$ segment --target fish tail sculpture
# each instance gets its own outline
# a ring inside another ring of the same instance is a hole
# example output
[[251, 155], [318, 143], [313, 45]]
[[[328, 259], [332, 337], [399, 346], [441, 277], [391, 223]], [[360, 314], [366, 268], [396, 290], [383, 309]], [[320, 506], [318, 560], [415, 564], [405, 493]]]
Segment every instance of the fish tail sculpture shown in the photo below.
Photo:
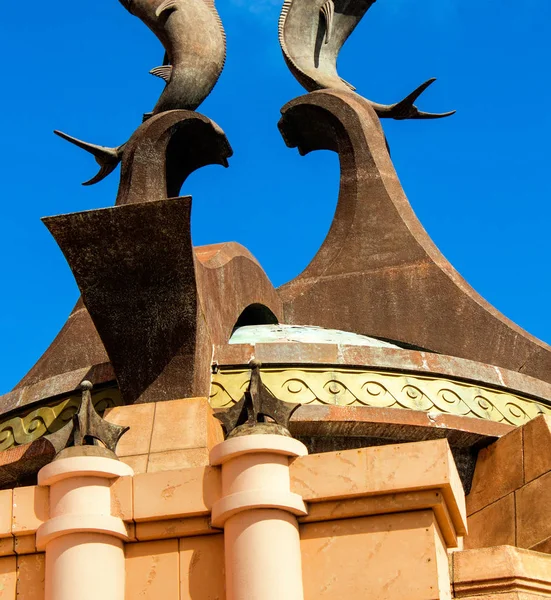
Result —
[[[194, 111], [210, 93], [217, 82], [224, 67], [226, 56], [226, 38], [221, 19], [215, 7], [214, 0], [120, 0], [121, 4], [132, 14], [136, 16], [149, 27], [165, 48], [165, 57], [164, 64], [151, 70], [151, 74], [164, 80], [166, 85], [158, 101], [152, 111], [144, 116], [144, 120], [154, 115], [168, 111], [181, 109]], [[120, 162], [126, 144], [113, 148], [104, 147], [82, 141], [59, 131], [54, 131], [57, 135], [92, 154], [101, 167], [98, 174], [82, 185], [92, 185], [102, 180], [112, 172]]]
[[100, 171], [91, 179], [83, 183], [84, 186], [92, 185], [102, 180], [115, 170], [122, 159], [122, 155], [126, 144], [115, 148], [105, 147], [85, 142], [62, 132], [56, 129], [54, 133], [63, 139], [90, 153], [95, 157], [96, 161], [100, 166]]
[[[285, 0], [283, 6], [279, 22], [279, 40], [286, 63], [294, 76], [308, 92], [324, 89], [355, 91], [354, 87], [339, 76], [337, 70], [337, 59], [341, 48], [375, 0]], [[420, 111], [413, 103], [435, 80], [434, 78], [428, 80], [401, 101], [387, 106], [368, 100], [380, 118], [409, 119], [430, 119], [446, 117], [456, 112], [430, 113]]]

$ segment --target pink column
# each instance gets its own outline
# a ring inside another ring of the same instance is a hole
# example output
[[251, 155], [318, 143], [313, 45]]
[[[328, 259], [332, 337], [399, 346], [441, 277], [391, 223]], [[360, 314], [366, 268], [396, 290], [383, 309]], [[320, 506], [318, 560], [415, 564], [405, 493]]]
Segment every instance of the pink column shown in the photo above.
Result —
[[110, 485], [113, 479], [123, 476], [134, 475], [132, 469], [114, 458], [94, 455], [95, 447], [87, 447], [86, 455], [74, 455], [56, 460], [39, 471], [38, 484], [50, 487], [50, 518], [37, 531], [37, 547], [46, 552], [46, 600], [124, 600], [125, 576], [124, 540], [128, 540], [126, 526], [120, 518], [111, 516], [111, 500]]
[[214, 526], [224, 528], [225, 542], [226, 588], [227, 600], [303, 600], [303, 590], [299, 532], [296, 516], [308, 514], [302, 497], [290, 491], [289, 459], [307, 454], [307, 449], [303, 444], [289, 437], [269, 434], [253, 434], [229, 439], [213, 448], [210, 457], [212, 465], [222, 465], [222, 497], [212, 508], [212, 522]]

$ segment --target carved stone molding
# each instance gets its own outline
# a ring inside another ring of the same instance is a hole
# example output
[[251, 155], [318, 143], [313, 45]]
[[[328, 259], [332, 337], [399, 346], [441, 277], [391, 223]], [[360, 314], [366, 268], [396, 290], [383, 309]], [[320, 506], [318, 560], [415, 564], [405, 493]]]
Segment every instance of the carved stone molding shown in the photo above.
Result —
[[[358, 406], [405, 409], [470, 417], [518, 426], [522, 425], [540, 414], [551, 414], [551, 406], [543, 402], [498, 390], [433, 376], [421, 376], [388, 372], [378, 372], [365, 370], [316, 368], [298, 369], [262, 369], [262, 380], [271, 393], [282, 400], [295, 404]], [[242, 398], [250, 380], [250, 371], [246, 369], [223, 369], [213, 376], [210, 401], [214, 408], [230, 407]]]
[[[77, 412], [81, 403], [81, 392], [77, 391], [73, 394], [48, 405], [39, 407], [23, 415], [17, 415], [0, 422], [0, 452], [12, 447], [30, 443], [40, 438], [44, 435], [56, 432], [69, 422]], [[124, 405], [118, 388], [110, 388], [97, 391], [92, 394], [92, 401], [97, 412], [101, 414], [108, 408]]]

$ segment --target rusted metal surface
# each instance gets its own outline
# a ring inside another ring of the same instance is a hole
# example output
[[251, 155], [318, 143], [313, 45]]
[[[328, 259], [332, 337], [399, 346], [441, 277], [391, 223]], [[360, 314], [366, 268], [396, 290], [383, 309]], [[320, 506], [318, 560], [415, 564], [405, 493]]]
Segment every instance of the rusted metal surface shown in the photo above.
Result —
[[418, 348], [473, 360], [524, 373], [551, 383], [551, 348], [507, 319], [473, 290], [446, 260], [430, 239], [414, 214], [401, 186], [389, 156], [378, 118], [370, 104], [351, 92], [319, 91], [293, 100], [283, 108], [280, 129], [288, 146], [298, 148], [302, 155], [321, 148], [338, 152], [341, 165], [341, 186], [334, 220], [322, 247], [304, 272], [278, 290], [285, 306], [286, 323], [336, 328], [408, 344]]
[[75, 390], [83, 379], [88, 379], [97, 384], [114, 379], [114, 374], [109, 364], [109, 359], [92, 321], [80, 298], [62, 329], [41, 357], [17, 385], [9, 398], [1, 397], [0, 402], [2, 410], [6, 412], [41, 399]]
[[[23, 387], [67, 373], [80, 371], [112, 359], [126, 402], [134, 402], [167, 365], [177, 344], [195, 348], [195, 331], [204, 327], [203, 320], [196, 321], [199, 308], [195, 283], [195, 259], [190, 236], [190, 207], [177, 200], [166, 202], [167, 197], [177, 193], [189, 173], [208, 164], [226, 164], [232, 150], [222, 130], [206, 117], [190, 111], [176, 110], [157, 115], [140, 127], [126, 147], [117, 202], [120, 208], [88, 212], [81, 215], [47, 219], [46, 223], [60, 233], [65, 228], [65, 242], [74, 245], [73, 260], [81, 266], [80, 277], [86, 281], [105, 276], [111, 291], [122, 302], [118, 309], [131, 311], [122, 315], [110, 305], [107, 315], [96, 308], [96, 303], [107, 310], [107, 291], [98, 287], [84, 297], [84, 303], [94, 305], [94, 319], [80, 300], [63, 330], [36, 366], [19, 385]], [[222, 286], [224, 294], [232, 287], [233, 298], [243, 295], [237, 308], [231, 302], [220, 311], [238, 319], [234, 312], [246, 309], [246, 298], [262, 300], [267, 289], [273, 303], [280, 308], [280, 303], [268, 279], [247, 252], [232, 249], [231, 268], [223, 262], [222, 270], [234, 272], [238, 261], [256, 272], [252, 279], [261, 279], [259, 290], [249, 291], [235, 290], [235, 282], [205, 271], [200, 276], [204, 286]], [[132, 386], [120, 370], [121, 361], [128, 365], [141, 354], [137, 351], [122, 359], [113, 348], [112, 338], [125, 341], [121, 353], [141, 340], [146, 348], [142, 362], [147, 365]], [[194, 364], [199, 361], [207, 379], [209, 368], [209, 349], [200, 350], [201, 360], [193, 353], [182, 352]], [[231, 330], [226, 336], [227, 322], [220, 325], [213, 322], [211, 328], [225, 331], [214, 338], [219, 342], [228, 341]], [[171, 275], [163, 272], [163, 266], [177, 270], [181, 288], [172, 287]], [[153, 350], [153, 342], [147, 338], [157, 326], [152, 324], [158, 316], [158, 346]], [[164, 209], [151, 208], [151, 202], [165, 200]], [[148, 317], [138, 309], [145, 304], [153, 310]], [[170, 318], [183, 311], [184, 315], [176, 325]], [[135, 330], [123, 327], [133, 319], [137, 322]], [[195, 386], [188, 381], [182, 388], [191, 393]], [[161, 295], [155, 295], [162, 280], [166, 288]], [[150, 208], [130, 208], [137, 204], [149, 203]], [[135, 279], [136, 269], [141, 269], [141, 280]], [[153, 303], [163, 313], [159, 316], [153, 309]], [[156, 296], [145, 300], [150, 292]], [[159, 352], [158, 356], [151, 358], [153, 352]], [[108, 354], [104, 349], [107, 338]]]
[[217, 164], [226, 167], [233, 152], [223, 131], [218, 125], [206, 117], [195, 112], [183, 110], [172, 110], [153, 117], [147, 121], [135, 132], [126, 146], [122, 157], [121, 180], [115, 205], [121, 205], [142, 202], [149, 202], [177, 197], [183, 184], [190, 174], [204, 166]]
[[125, 403], [134, 403], [164, 374], [180, 372], [185, 383], [161, 386], [160, 393], [172, 398], [188, 396], [194, 387], [187, 377], [188, 372], [194, 373], [196, 360], [196, 331], [198, 304], [189, 222], [191, 207], [190, 197], [152, 203], [134, 204], [49, 218], [44, 221], [64, 253], [78, 284], [84, 301], [113, 366]]
[[[348, 91], [355, 90], [354, 86], [342, 79], [337, 73], [337, 60], [341, 48], [375, 0], [284, 0], [279, 25], [279, 39], [285, 60], [291, 72], [303, 87], [309, 91], [328, 89]], [[417, 99], [436, 79], [432, 78], [428, 80], [399, 102], [388, 106], [367, 100], [381, 118], [406, 119], [432, 119], [450, 116], [456, 112], [432, 113], [421, 111], [413, 104]]]
[[[281, 305], [276, 293], [263, 271], [244, 249], [235, 244], [224, 245], [204, 264], [196, 260], [191, 241], [190, 221], [191, 205], [190, 197], [134, 204], [49, 218], [45, 222], [63, 251], [75, 276], [86, 305], [112, 363], [125, 404], [207, 395], [210, 387], [210, 367], [213, 344], [226, 343], [241, 312], [250, 304], [263, 303], [276, 315], [281, 315]], [[209, 269], [210, 261], [217, 266]]]
[[0, 452], [0, 489], [10, 488], [28, 485], [36, 485], [36, 475], [40, 469], [51, 462], [54, 458], [56, 454], [56, 450], [50, 441], [43, 437], [29, 444], [19, 446]]
[[262, 382], [260, 371], [260, 363], [255, 362], [251, 365], [252, 369], [249, 387], [240, 401], [231, 408], [224, 411], [220, 411], [215, 414], [224, 427], [226, 438], [236, 437], [255, 434], [276, 434], [290, 436], [289, 427], [290, 418], [300, 405], [288, 403], [276, 398]]

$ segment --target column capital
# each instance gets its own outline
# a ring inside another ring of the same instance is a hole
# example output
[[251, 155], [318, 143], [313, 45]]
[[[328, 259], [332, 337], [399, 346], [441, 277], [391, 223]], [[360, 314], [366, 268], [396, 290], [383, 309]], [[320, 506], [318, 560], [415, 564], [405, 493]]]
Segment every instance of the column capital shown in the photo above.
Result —
[[231, 438], [215, 446], [210, 453], [210, 459], [211, 465], [216, 466], [222, 465], [232, 459], [248, 454], [257, 454], [261, 453], [270, 454], [274, 454], [292, 457], [306, 456], [308, 451], [305, 445], [296, 439], [275, 434], [259, 434], [257, 435], [249, 435]]
[[131, 467], [115, 459], [99, 456], [74, 456], [55, 460], [41, 469], [38, 474], [38, 484], [42, 486], [51, 486], [61, 481], [76, 477], [97, 477], [111, 479], [126, 476], [132, 476], [134, 473]]

